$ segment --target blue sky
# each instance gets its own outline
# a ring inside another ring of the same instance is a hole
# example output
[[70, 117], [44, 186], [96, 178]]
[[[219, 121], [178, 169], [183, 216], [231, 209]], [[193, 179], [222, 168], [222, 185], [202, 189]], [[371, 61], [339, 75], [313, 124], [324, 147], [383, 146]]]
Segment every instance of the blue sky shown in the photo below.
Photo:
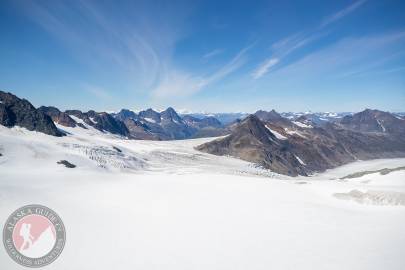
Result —
[[375, 108], [392, 111], [405, 111], [405, 2], [392, 0], [292, 1], [59, 1], [2, 0], [0, 4], [0, 89], [9, 91], [28, 99], [35, 105], [54, 105], [62, 109], [105, 110], [159, 108], [172, 107], [194, 111], [227, 112], [243, 111], [252, 112], [258, 109], [285, 111], [359, 111], [365, 108]]

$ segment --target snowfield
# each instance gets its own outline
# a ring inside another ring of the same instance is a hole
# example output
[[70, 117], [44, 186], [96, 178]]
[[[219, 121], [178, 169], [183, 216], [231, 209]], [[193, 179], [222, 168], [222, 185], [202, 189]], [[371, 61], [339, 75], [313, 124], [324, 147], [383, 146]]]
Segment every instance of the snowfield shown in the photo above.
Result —
[[[92, 129], [58, 127], [69, 133], [67, 137], [57, 138], [19, 128], [10, 129], [0, 126], [0, 217], [2, 224], [15, 209], [28, 204], [42, 204], [55, 210], [63, 220], [66, 228], [67, 243], [60, 257], [46, 269], [172, 269], [176, 270], [205, 269], [312, 269], [405, 269], [404, 251], [405, 247], [405, 170], [400, 170], [384, 175], [375, 173], [349, 179], [340, 179], [356, 172], [405, 166], [405, 159], [360, 161], [309, 177], [293, 178], [276, 174], [247, 162], [229, 157], [219, 157], [195, 151], [194, 147], [214, 138], [177, 141], [139, 141], [129, 140]], [[0, 247], [0, 269], [22, 269]], [[64, 159], [77, 166], [71, 169], [56, 163]]]

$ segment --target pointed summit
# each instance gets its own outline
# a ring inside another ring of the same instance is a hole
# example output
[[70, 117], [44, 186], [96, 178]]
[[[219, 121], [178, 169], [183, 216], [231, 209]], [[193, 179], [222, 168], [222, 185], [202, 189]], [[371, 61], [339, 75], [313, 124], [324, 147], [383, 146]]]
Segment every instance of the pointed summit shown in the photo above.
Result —
[[277, 139], [273, 133], [265, 127], [264, 123], [256, 115], [250, 115], [240, 122], [230, 135], [224, 138], [220, 139], [200, 145], [195, 149], [217, 155], [228, 155], [237, 157], [241, 159], [259, 164], [278, 173], [294, 176], [301, 175], [308, 175], [308, 170], [297, 159], [288, 149], [288, 142]]
[[125, 121], [127, 119], [137, 119], [137, 114], [134, 112], [130, 110], [126, 109], [121, 109], [121, 111], [115, 114], [114, 115], [115, 118], [121, 121]]
[[161, 120], [161, 114], [157, 112], [150, 108], [144, 111], [139, 112], [139, 117], [146, 119], [147, 121], [149, 120], [153, 120], [148, 122], [150, 122], [159, 123]]
[[23, 127], [29, 130], [41, 132], [49, 135], [58, 136], [64, 136], [65, 134], [59, 130], [57, 128], [50, 117], [48, 115], [37, 109], [28, 101], [24, 99], [21, 99], [14, 95], [13, 94], [0, 91], [0, 124], [8, 127], [17, 126]]
[[276, 139], [275, 135], [269, 130], [267, 129], [263, 123], [257, 116], [253, 115], [250, 115], [241, 121], [239, 125], [235, 128], [234, 133], [244, 134], [248, 134], [252, 136], [263, 143], [269, 144]]
[[405, 122], [403, 119], [399, 119], [394, 115], [388, 112], [381, 111], [377, 110], [367, 109], [361, 112], [352, 115], [348, 115], [342, 118], [339, 124], [345, 128], [350, 129], [355, 131], [366, 132], [396, 133], [400, 133], [405, 134]]
[[182, 120], [180, 116], [177, 113], [172, 107], [168, 107], [165, 111], [161, 112], [161, 117], [164, 119], [168, 120], [172, 120], [176, 122], [182, 122]]
[[274, 110], [269, 111], [259, 110], [253, 115], [257, 116], [261, 121], [267, 122], [281, 126], [286, 127], [293, 126], [292, 122], [289, 119], [285, 118], [273, 109]]

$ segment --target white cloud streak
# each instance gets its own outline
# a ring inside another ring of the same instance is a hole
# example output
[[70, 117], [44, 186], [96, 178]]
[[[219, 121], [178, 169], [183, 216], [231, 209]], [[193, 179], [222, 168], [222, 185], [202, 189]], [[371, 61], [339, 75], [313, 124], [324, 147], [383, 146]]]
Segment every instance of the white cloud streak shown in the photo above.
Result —
[[83, 83], [82, 88], [87, 92], [99, 99], [105, 101], [107, 101], [111, 99], [112, 97], [110, 93], [106, 90], [98, 86], [92, 85], [85, 83]]
[[218, 55], [222, 53], [223, 53], [224, 50], [222, 49], [215, 49], [207, 53], [203, 56], [204, 59], [208, 59]]
[[322, 28], [339, 20], [353, 12], [365, 3], [368, 0], [359, 0], [357, 1], [356, 1], [347, 7], [339, 11], [332, 15], [331, 15], [324, 19], [324, 20], [321, 24], [321, 28]]
[[[161, 8], [156, 10], [153, 5], [147, 1], [136, 1], [124, 3], [97, 2], [84, 0], [73, 3], [67, 2], [50, 2], [46, 5], [39, 1], [16, 1], [15, 6], [59, 41], [62, 45], [66, 47], [73, 57], [90, 69], [108, 73], [110, 70], [117, 73], [124, 84], [147, 93], [167, 77], [166, 72], [178, 68], [173, 63], [172, 59], [176, 44], [184, 35], [184, 23], [189, 15], [186, 5], [179, 6], [162, 4]], [[115, 13], [110, 9], [117, 9]]]
[[[67, 2], [53, 2], [48, 5], [32, 1], [27, 4], [23, 0], [15, 5], [24, 10], [31, 19], [64, 44], [79, 61], [83, 61], [96, 69], [103, 67], [118, 72], [134, 88], [142, 88], [150, 97], [162, 99], [175, 96], [180, 97], [193, 95], [208, 86], [219, 81], [240, 68], [246, 61], [245, 53], [251, 46], [243, 49], [226, 64], [210, 75], [199, 75], [178, 66], [173, 59], [176, 44], [184, 35], [184, 27], [188, 14], [187, 8], [182, 5], [181, 10], [173, 5], [163, 5], [161, 9], [157, 10], [147, 1], [143, 2], [136, 1], [127, 3], [131, 6], [111, 5], [107, 2], [95, 5], [93, 1], [78, 1], [78, 5], [71, 5]], [[91, 93], [100, 98], [107, 98], [106, 91], [93, 87], [86, 87], [86, 91]], [[209, 59], [223, 53], [223, 49], [216, 49], [204, 55], [202, 59]], [[110, 12], [113, 8], [118, 8], [120, 12]], [[87, 85], [92, 85], [100, 83], [88, 82]], [[72, 21], [72, 17], [81, 19]]]
[[252, 74], [252, 75], [254, 79], [258, 79], [268, 72], [270, 68], [276, 65], [279, 61], [277, 58], [270, 58], [261, 64]]
[[323, 36], [327, 34], [323, 30], [328, 26], [334, 23], [348, 15], [353, 12], [364, 4], [368, 0], [358, 0], [345, 8], [331, 15], [324, 19], [317, 29], [311, 32], [307, 33], [304, 32], [296, 33], [281, 40], [277, 42], [272, 45], [272, 50], [273, 58], [278, 60], [270, 62], [270, 59], [267, 60], [259, 65], [252, 73], [252, 77], [256, 80], [260, 78], [266, 74], [271, 70], [270, 68], [280, 63], [282, 59], [297, 50], [317, 40]]
[[404, 57], [405, 31], [399, 32], [390, 33], [374, 36], [369, 36], [358, 38], [347, 38], [316, 52], [310, 54], [290, 65], [282, 68], [273, 73], [274, 77], [283, 78], [294, 78], [298, 81], [316, 79], [321, 78], [326, 79], [327, 77], [340, 79], [358, 76], [358, 75], [367, 76], [368, 73], [373, 74], [376, 72], [382, 73], [387, 72], [393, 68], [384, 69], [384, 67], [393, 62], [400, 57]]
[[227, 63], [215, 72], [207, 76], [197, 76], [183, 71], [175, 70], [171, 70], [167, 72], [161, 82], [152, 92], [153, 96], [157, 98], [183, 97], [192, 95], [200, 91], [207, 86], [219, 81], [239, 69], [247, 61], [246, 53], [254, 44], [242, 49]]

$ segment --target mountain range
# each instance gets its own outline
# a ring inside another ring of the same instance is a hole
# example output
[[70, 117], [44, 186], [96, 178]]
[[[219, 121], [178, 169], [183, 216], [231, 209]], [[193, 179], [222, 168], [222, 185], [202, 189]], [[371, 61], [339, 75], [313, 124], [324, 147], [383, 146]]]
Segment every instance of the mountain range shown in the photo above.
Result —
[[336, 167], [353, 161], [382, 158], [405, 157], [405, 120], [387, 112], [367, 109], [366, 110], [352, 115], [347, 115], [336, 121], [324, 123], [320, 125], [304, 116], [297, 117], [294, 122], [273, 111], [259, 111], [243, 120], [234, 128], [229, 136], [206, 143], [197, 147], [198, 150], [217, 155], [227, 155], [236, 157], [255, 163], [279, 173], [293, 176], [302, 175], [308, 175]]
[[0, 91], [0, 124], [8, 127], [19, 126], [32, 130], [55, 136], [61, 136], [65, 135], [63, 131], [57, 128], [55, 124], [66, 127], [93, 128], [103, 132], [107, 132], [133, 139], [158, 140], [172, 140], [205, 137], [220, 136], [229, 133], [228, 129], [219, 121], [216, 118], [208, 116], [201, 118], [194, 117], [190, 115], [184, 115], [181, 117], [174, 109], [170, 107], [163, 111], [159, 112], [149, 109], [137, 113], [123, 108], [119, 113], [96, 112], [92, 110], [85, 112], [78, 110], [72, 110], [60, 111], [57, 107], [45, 106], [35, 108], [31, 103], [12, 94]]
[[254, 163], [278, 173], [292, 176], [313, 174], [357, 160], [382, 158], [405, 157], [405, 120], [402, 115], [368, 109], [358, 113], [279, 113], [274, 110], [268, 111], [260, 110], [250, 115], [244, 113], [228, 114], [218, 114], [224, 122], [217, 119], [215, 115], [193, 114], [178, 114], [172, 107], [160, 112], [150, 109], [136, 113], [130, 110], [124, 109], [115, 113], [73, 110], [60, 111], [57, 107], [43, 106], [36, 108], [28, 101], [12, 94], [0, 91], [0, 124], [7, 127], [20, 126], [29, 130], [41, 132], [53, 136], [65, 136], [64, 127], [89, 129], [93, 128], [99, 131], [118, 135], [128, 139], [155, 140], [173, 140], [206, 137], [225, 136], [196, 147], [197, 150], [216, 155], [224, 155], [236, 157]]

